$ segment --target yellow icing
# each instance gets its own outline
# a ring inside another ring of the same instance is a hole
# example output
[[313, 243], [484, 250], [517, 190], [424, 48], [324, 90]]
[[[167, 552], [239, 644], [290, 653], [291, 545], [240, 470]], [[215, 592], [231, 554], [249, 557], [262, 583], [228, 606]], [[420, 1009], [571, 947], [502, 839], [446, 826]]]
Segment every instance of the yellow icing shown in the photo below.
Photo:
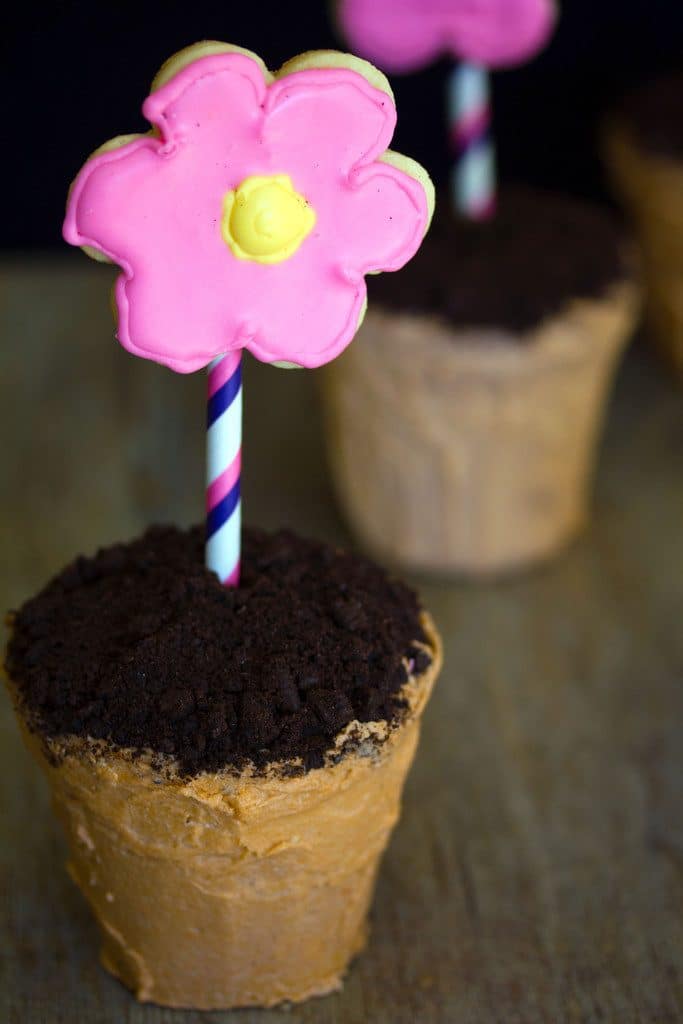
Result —
[[224, 240], [237, 258], [267, 264], [282, 262], [292, 257], [316, 224], [315, 212], [302, 195], [296, 191], [288, 175], [249, 176], [234, 190], [229, 191], [224, 197], [221, 229]]

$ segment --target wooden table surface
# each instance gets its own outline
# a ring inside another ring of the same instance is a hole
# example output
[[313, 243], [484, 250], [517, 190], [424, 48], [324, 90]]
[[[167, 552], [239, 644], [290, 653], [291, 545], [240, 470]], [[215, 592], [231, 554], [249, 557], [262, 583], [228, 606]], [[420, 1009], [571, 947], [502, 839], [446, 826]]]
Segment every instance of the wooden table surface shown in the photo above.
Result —
[[[369, 949], [353, 967], [343, 993], [291, 1009], [204, 1015], [139, 1005], [96, 964], [96, 934], [80, 896], [63, 871], [64, 847], [49, 810], [44, 783], [23, 750], [7, 699], [0, 708], [1, 875], [0, 1018], [10, 1024], [187, 1024], [201, 1020], [301, 1024], [562, 1024], [566, 1022], [681, 1022], [683, 1013], [683, 396], [645, 349], [636, 349], [620, 372], [600, 461], [593, 526], [567, 554], [546, 570], [487, 586], [422, 580], [421, 589], [445, 636], [446, 666], [426, 718], [422, 744], [406, 793], [404, 815], [382, 866]], [[203, 376], [180, 377], [127, 355], [112, 340], [107, 291], [113, 274], [73, 253], [73, 258], [9, 261], [0, 266], [0, 428], [4, 449], [0, 482], [0, 606], [15, 607], [74, 554], [136, 533], [152, 520], [192, 521], [202, 515]], [[249, 361], [245, 381], [246, 425], [244, 499], [247, 519], [269, 527], [286, 523], [327, 540], [351, 543], [335, 511], [325, 470], [313, 374], [277, 371]]]

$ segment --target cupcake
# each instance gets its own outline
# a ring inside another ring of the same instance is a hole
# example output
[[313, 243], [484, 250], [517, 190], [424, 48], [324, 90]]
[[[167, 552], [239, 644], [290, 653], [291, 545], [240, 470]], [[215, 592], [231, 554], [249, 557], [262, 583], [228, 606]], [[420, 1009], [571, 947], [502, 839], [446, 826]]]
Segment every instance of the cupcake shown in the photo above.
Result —
[[630, 215], [642, 250], [646, 290], [646, 311], [652, 337], [683, 381], [683, 74], [679, 73], [652, 82], [626, 99], [620, 112], [609, 119], [605, 134], [605, 152], [608, 169], [616, 189]]
[[367, 914], [380, 857], [398, 817], [401, 790], [416, 749], [421, 716], [440, 666], [442, 650], [434, 626], [412, 592], [369, 562], [290, 534], [245, 530], [242, 581], [237, 589], [224, 588], [203, 565], [203, 532], [154, 527], [141, 538], [75, 561], [13, 616], [5, 670], [27, 742], [46, 773], [70, 847], [69, 871], [88, 901], [102, 930], [102, 963], [146, 1002], [206, 1009], [297, 1001], [337, 989], [351, 959], [365, 944]]
[[370, 281], [371, 306], [356, 345], [324, 371], [327, 445], [333, 478], [343, 508], [360, 539], [383, 560], [422, 570], [483, 574], [515, 569], [551, 556], [571, 539], [586, 521], [589, 485], [605, 402], [617, 357], [633, 326], [639, 299], [620, 232], [606, 212], [558, 195], [518, 190], [503, 195], [495, 219], [481, 224], [456, 220], [444, 199], [438, 217], [419, 254], [403, 272]]

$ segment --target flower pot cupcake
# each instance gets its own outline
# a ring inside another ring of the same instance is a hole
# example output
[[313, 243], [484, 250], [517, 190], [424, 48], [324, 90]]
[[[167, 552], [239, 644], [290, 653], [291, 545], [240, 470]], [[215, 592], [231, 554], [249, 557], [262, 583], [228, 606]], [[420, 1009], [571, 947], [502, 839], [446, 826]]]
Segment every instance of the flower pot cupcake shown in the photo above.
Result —
[[639, 300], [619, 231], [606, 213], [567, 198], [529, 191], [503, 193], [495, 219], [479, 224], [455, 219], [444, 201], [420, 254], [399, 277], [372, 281], [371, 307], [356, 346], [323, 373], [329, 461], [339, 498], [353, 528], [368, 548], [387, 561], [422, 570], [479, 574], [510, 570], [547, 558], [568, 542], [585, 522], [596, 446], [615, 361], [631, 331]]
[[366, 308], [365, 274], [398, 269], [416, 253], [432, 217], [434, 190], [422, 167], [388, 149], [397, 116], [390, 87], [381, 72], [352, 56], [324, 51], [301, 54], [272, 74], [256, 54], [229, 44], [204, 41], [177, 54], [163, 65], [143, 106], [151, 131], [108, 141], [89, 158], [70, 187], [64, 239], [121, 268], [114, 292], [118, 338], [129, 351], [182, 373], [208, 368], [206, 530], [185, 534], [169, 528], [76, 562], [15, 616], [8, 654], [9, 682], [30, 744], [45, 769], [70, 843], [70, 870], [93, 908], [103, 933], [102, 962], [143, 1000], [201, 1009], [274, 1004], [332, 991], [364, 941], [366, 915], [378, 862], [398, 814], [401, 789], [417, 744], [419, 721], [440, 664], [439, 638], [412, 593], [371, 565], [284, 533], [270, 537], [241, 529], [241, 349], [267, 362], [315, 368], [350, 344]]
[[653, 82], [628, 98], [619, 113], [610, 118], [605, 132], [605, 151], [609, 174], [631, 217], [642, 250], [646, 289], [646, 312], [653, 338], [683, 381], [683, 120], [683, 74], [677, 74]]
[[75, 561], [14, 615], [5, 668], [28, 743], [46, 773], [69, 842], [69, 870], [101, 925], [103, 963], [144, 1001], [201, 1008], [275, 1004], [333, 991], [366, 938], [366, 917], [379, 860], [398, 817], [402, 786], [416, 749], [421, 716], [440, 666], [441, 648], [434, 626], [411, 591], [368, 562], [288, 533], [245, 532], [240, 588], [225, 588], [203, 565], [203, 531], [155, 528], [138, 540]]

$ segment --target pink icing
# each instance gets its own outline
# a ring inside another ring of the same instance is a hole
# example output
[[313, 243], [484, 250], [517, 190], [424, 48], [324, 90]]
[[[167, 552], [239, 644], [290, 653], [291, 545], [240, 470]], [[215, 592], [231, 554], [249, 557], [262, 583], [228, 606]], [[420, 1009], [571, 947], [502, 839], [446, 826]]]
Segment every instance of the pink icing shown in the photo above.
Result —
[[462, 59], [490, 67], [505, 66], [523, 62], [543, 47], [552, 31], [556, 14], [554, 0], [340, 0], [339, 13], [341, 24], [353, 48], [359, 53], [390, 71], [407, 71], [425, 65], [446, 51]]
[[[313, 368], [337, 356], [353, 338], [366, 299], [365, 273], [399, 269], [415, 254], [427, 227], [429, 214], [425, 190], [415, 178], [379, 159], [388, 148], [397, 116], [390, 96], [370, 85], [360, 73], [344, 68], [300, 70], [267, 84], [258, 63], [247, 55], [229, 52], [197, 59], [147, 98], [142, 110], [160, 136], [145, 135], [87, 161], [70, 193], [63, 235], [72, 244], [94, 247], [123, 269], [115, 287], [119, 341], [130, 351], [185, 373], [199, 369], [219, 354], [245, 346], [262, 361], [284, 360]], [[236, 259], [222, 238], [220, 227], [223, 196], [251, 175], [286, 174], [316, 212], [316, 226], [291, 259], [271, 265]]]

